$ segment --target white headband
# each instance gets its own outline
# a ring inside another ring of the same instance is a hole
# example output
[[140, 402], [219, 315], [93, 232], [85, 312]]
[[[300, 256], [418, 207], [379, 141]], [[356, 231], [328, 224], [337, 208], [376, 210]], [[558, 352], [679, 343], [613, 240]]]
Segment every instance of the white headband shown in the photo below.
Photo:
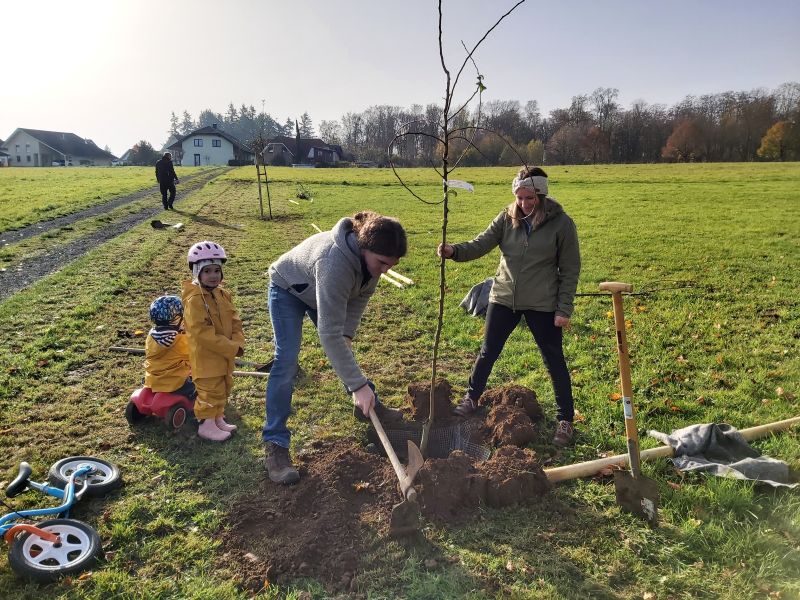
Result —
[[516, 194], [517, 191], [521, 188], [525, 188], [533, 190], [537, 194], [548, 194], [548, 179], [544, 176], [533, 176], [522, 179], [515, 177], [512, 184], [512, 193]]
[[197, 261], [193, 263], [192, 268], [193, 278], [198, 279], [200, 273], [205, 266], [212, 265], [218, 265], [222, 266], [223, 262], [221, 259], [212, 258], [214, 259], [202, 259]]

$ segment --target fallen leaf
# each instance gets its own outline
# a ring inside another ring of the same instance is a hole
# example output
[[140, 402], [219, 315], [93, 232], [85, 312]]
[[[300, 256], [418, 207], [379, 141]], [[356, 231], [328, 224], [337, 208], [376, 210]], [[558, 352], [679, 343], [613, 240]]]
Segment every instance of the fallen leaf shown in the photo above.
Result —
[[512, 572], [514, 571], [514, 567], [513, 563], [509, 560], [506, 564], [505, 567], [507, 571]]
[[644, 592], [643, 596], [643, 600], [654, 600], [657, 598], [656, 597], [655, 593], [651, 592]]
[[784, 394], [784, 389], [781, 387], [777, 387], [775, 391], [777, 396], [783, 396]]
[[140, 329], [138, 329], [133, 332], [133, 336], [136, 337], [140, 337], [144, 335], [144, 331]]
[[619, 401], [622, 397], [622, 396], [619, 392], [616, 392], [609, 394], [609, 399], [613, 401]]
[[667, 482], [668, 485], [672, 488], [676, 490], [680, 490], [682, 486], [680, 484], [673, 482]]

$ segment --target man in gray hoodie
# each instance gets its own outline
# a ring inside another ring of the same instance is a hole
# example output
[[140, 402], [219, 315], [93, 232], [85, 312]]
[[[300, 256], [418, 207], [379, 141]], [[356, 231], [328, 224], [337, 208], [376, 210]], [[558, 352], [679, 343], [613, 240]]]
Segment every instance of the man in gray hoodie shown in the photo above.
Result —
[[369, 409], [373, 409], [381, 420], [395, 420], [400, 416], [399, 411], [387, 408], [375, 398], [374, 387], [361, 370], [351, 349], [352, 342], [369, 299], [374, 292], [381, 275], [397, 264], [407, 250], [406, 234], [399, 221], [363, 210], [350, 218], [342, 218], [332, 230], [312, 236], [281, 256], [270, 266], [269, 309], [274, 335], [275, 355], [266, 390], [266, 419], [263, 431], [263, 439], [266, 446], [266, 466], [270, 479], [275, 483], [290, 484], [299, 481], [299, 474], [289, 458], [290, 432], [287, 426], [302, 335], [302, 324], [305, 314], [315, 323], [323, 349], [336, 372], [353, 398], [355, 416], [368, 420]]

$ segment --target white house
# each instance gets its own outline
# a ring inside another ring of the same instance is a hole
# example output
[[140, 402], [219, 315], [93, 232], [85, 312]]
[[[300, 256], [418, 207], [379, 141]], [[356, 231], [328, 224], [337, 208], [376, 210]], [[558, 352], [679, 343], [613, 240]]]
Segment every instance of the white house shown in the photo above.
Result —
[[8, 167], [9, 155], [5, 148], [4, 149], [4, 144], [2, 140], [0, 140], [0, 167]]
[[18, 128], [9, 136], [4, 145], [5, 150], [9, 155], [9, 165], [18, 167], [63, 166], [110, 166], [115, 158], [114, 155], [100, 148], [91, 140], [82, 138], [73, 133]]
[[244, 144], [231, 135], [218, 128], [216, 124], [195, 130], [187, 135], [182, 136], [167, 148], [173, 155], [174, 163], [186, 166], [226, 165], [232, 162], [242, 164], [252, 164], [254, 155]]

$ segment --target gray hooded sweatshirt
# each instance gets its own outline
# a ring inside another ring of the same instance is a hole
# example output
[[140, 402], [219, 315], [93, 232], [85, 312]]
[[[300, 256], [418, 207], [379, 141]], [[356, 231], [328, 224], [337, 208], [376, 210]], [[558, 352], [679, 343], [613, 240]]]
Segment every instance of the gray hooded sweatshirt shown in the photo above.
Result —
[[322, 346], [336, 373], [351, 392], [366, 384], [367, 380], [343, 337], [354, 338], [367, 302], [377, 286], [379, 279], [373, 276], [364, 284], [365, 276], [362, 270], [361, 253], [357, 245], [351, 218], [342, 218], [332, 230], [313, 235], [278, 258], [269, 268], [271, 282], [293, 294], [318, 314], [317, 327]]

